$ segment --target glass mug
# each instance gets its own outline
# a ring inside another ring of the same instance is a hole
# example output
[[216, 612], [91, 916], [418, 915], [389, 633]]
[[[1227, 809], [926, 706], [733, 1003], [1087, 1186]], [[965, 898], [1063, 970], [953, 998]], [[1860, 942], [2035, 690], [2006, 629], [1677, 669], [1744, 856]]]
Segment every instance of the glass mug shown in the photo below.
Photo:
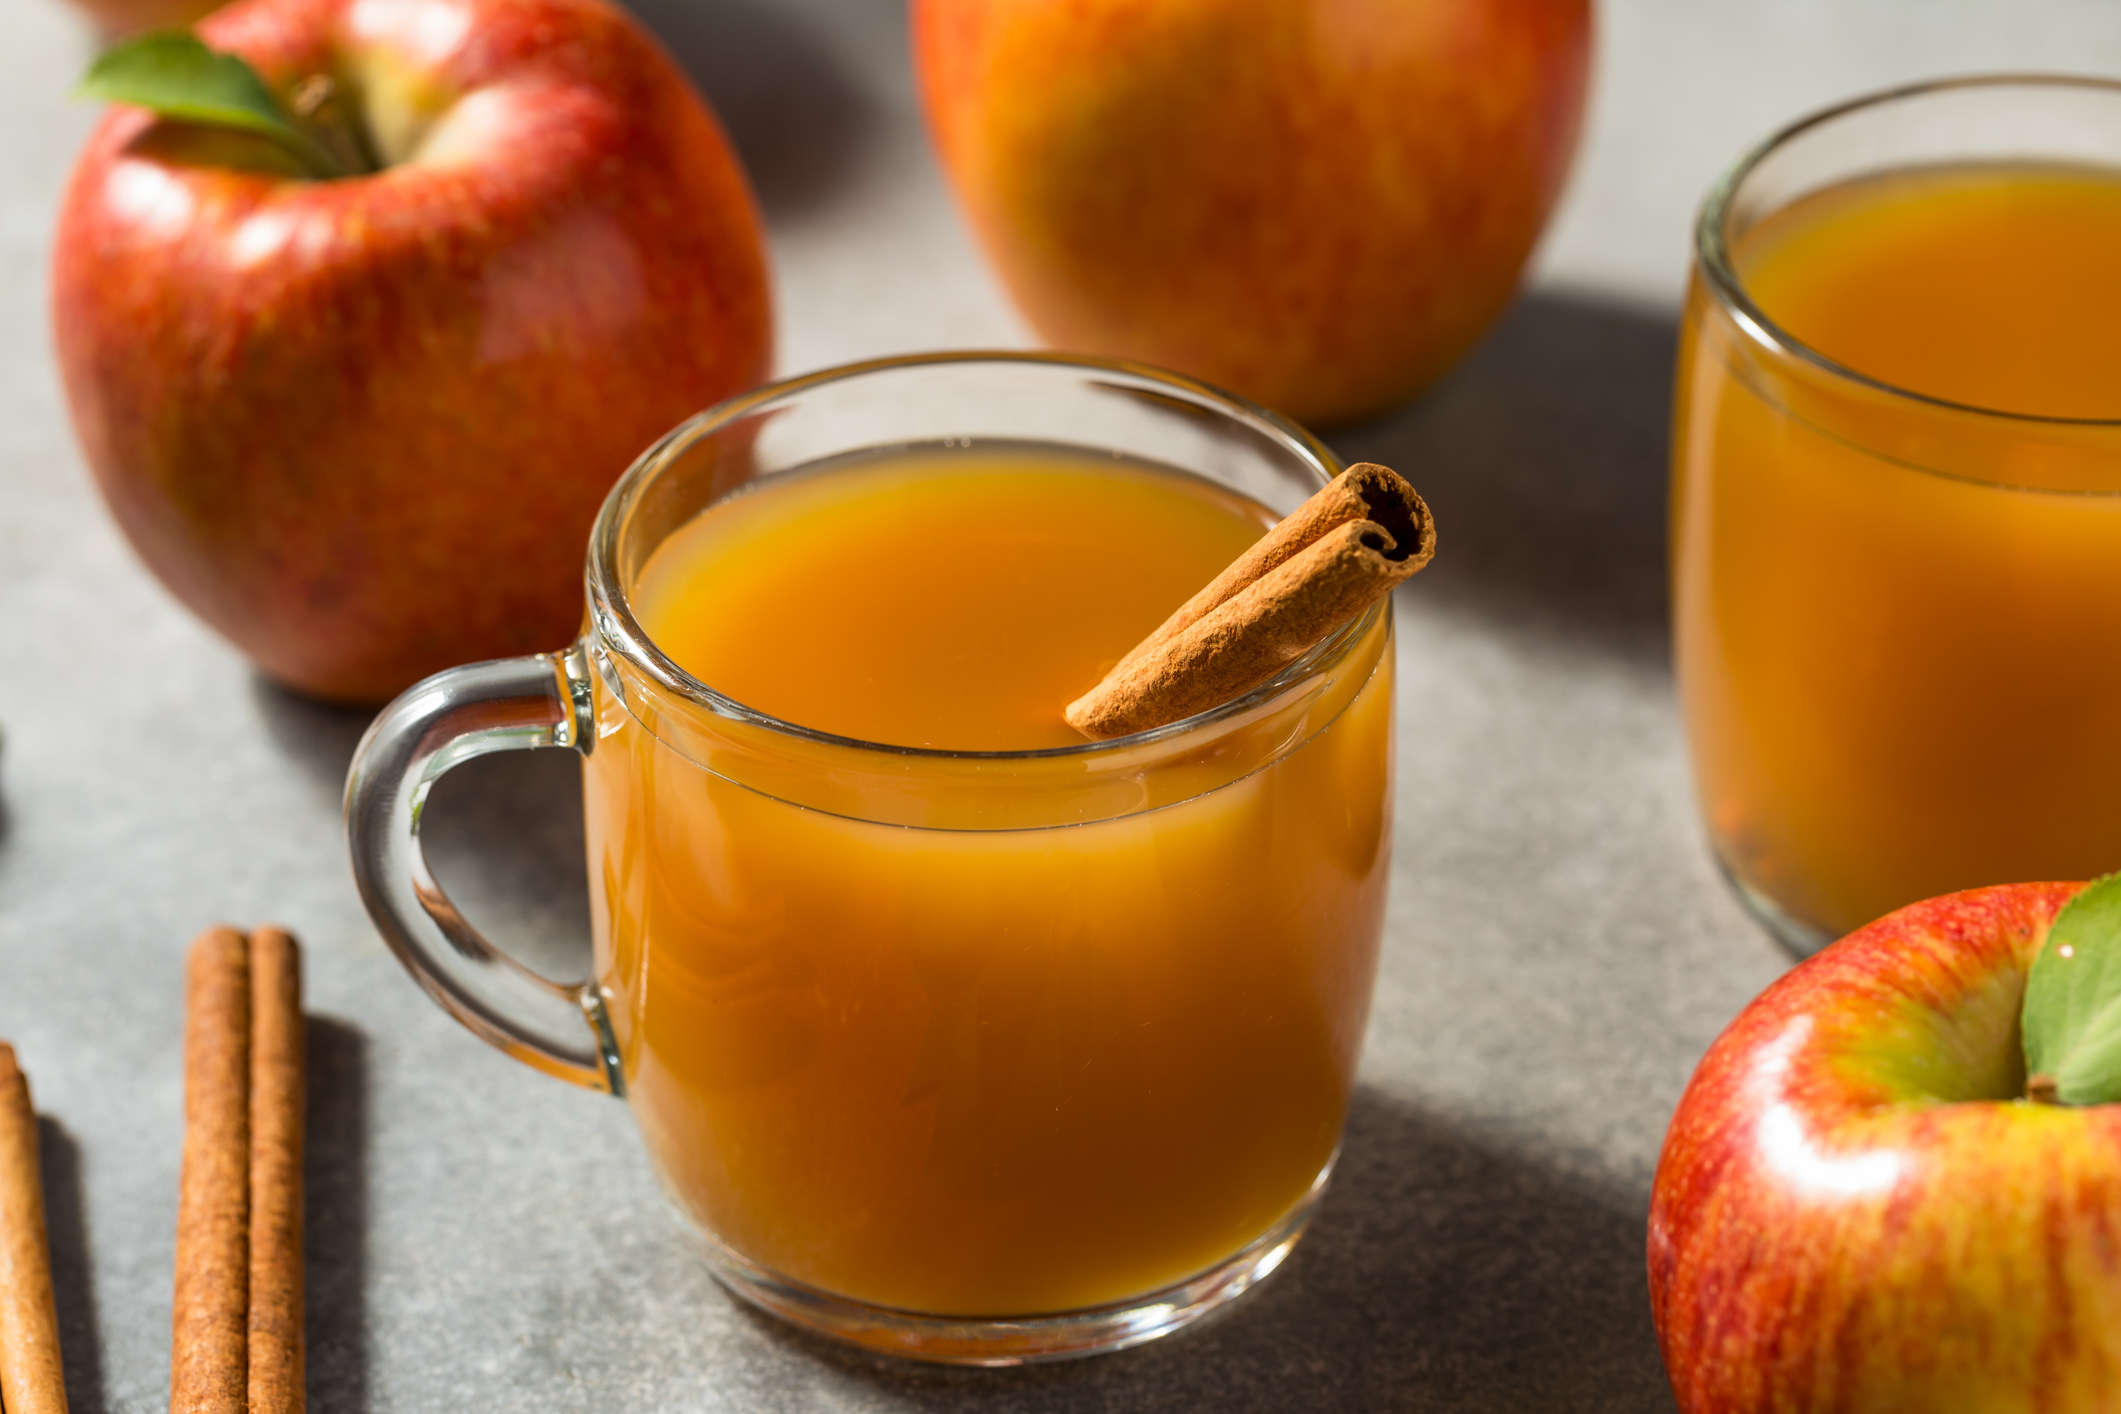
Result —
[[[378, 928], [428, 994], [479, 1036], [538, 1069], [628, 1098], [661, 1183], [729, 1289], [802, 1325], [876, 1350], [957, 1363], [1006, 1364], [1120, 1348], [1175, 1329], [1233, 1298], [1276, 1267], [1300, 1235], [1335, 1160], [1375, 977], [1390, 854], [1393, 654], [1389, 603], [1368, 611], [1258, 690], [1182, 723], [1106, 742], [1018, 753], [880, 747], [756, 713], [690, 677], [644, 635], [628, 597], [650, 552], [706, 506], [766, 479], [852, 455], [1007, 443], [1184, 469], [1287, 513], [1340, 469], [1322, 443], [1270, 414], [1184, 379], [1118, 363], [1042, 355], [939, 355], [860, 364], [766, 387], [701, 414], [648, 451], [612, 490], [590, 537], [585, 635], [562, 652], [450, 669], [408, 690], [369, 729], [349, 775], [346, 817], [357, 882]], [[418, 846], [420, 808], [434, 779], [475, 754], [546, 746], [582, 754], [595, 976], [566, 984], [534, 974], [483, 940], [436, 885]]]
[[1792, 204], [1845, 184], [1953, 168], [2121, 176], [2121, 86], [2090, 80], [1993, 78], [1940, 82], [1878, 95], [1799, 122], [1745, 157], [1711, 192], [1698, 223], [1696, 265], [1682, 328], [1673, 433], [1672, 562], [1677, 677], [1701, 805], [1716, 856], [1747, 906], [1788, 946], [1802, 954], [1904, 903], [1962, 888], [2021, 880], [2094, 877], [2121, 862], [2121, 580], [2121, 422], [2003, 412], [1914, 393], [1835, 362], [1790, 334], [1757, 304], [1744, 276], [1747, 235]]

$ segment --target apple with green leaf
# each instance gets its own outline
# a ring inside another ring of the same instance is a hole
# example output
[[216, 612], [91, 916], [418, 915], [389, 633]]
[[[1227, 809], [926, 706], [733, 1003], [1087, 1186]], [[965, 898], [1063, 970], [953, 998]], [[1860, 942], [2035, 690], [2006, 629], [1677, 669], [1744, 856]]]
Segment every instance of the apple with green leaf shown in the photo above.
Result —
[[185, 35], [155, 35], [104, 56], [85, 88], [118, 101], [90, 138], [66, 194], [54, 252], [54, 325], [64, 384], [86, 458], [120, 527], [171, 591], [279, 682], [326, 699], [374, 702], [451, 663], [550, 648], [578, 630], [580, 565], [591, 520], [613, 480], [658, 436], [693, 413], [761, 379], [769, 368], [771, 319], [762, 231], [748, 185], [715, 119], [662, 49], [626, 14], [601, 0], [240, 0]]
[[1025, 317], [1049, 344], [1173, 367], [1313, 422], [1342, 422], [1381, 410], [1426, 385], [1461, 355], [1503, 308], [1561, 186], [1574, 152], [1586, 90], [1592, 32], [1591, 0], [912, 0], [914, 52], [928, 124], [975, 232]]
[[2039, 1411], [2088, 1414], [2121, 1406], [2121, 1104], [2121, 973], [2121, 878], [2093, 884], [2029, 884], [1976, 890], [1914, 904], [1861, 929], [1789, 972], [1740, 1014], [1702, 1060], [1672, 1122], [1654, 1181], [1649, 1243], [1651, 1301], [1667, 1370], [1684, 1414], [1746, 1414], [1750, 1411]]

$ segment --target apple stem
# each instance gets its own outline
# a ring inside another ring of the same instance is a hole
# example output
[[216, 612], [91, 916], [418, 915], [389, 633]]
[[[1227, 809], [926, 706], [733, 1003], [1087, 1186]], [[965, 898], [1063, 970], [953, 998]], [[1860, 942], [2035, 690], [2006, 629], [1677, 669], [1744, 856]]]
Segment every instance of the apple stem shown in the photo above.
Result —
[[297, 84], [289, 95], [288, 106], [294, 117], [304, 125], [313, 139], [331, 155], [345, 174], [370, 173], [381, 169], [364, 138], [362, 127], [349, 112], [340, 87], [329, 74], [315, 72]]
[[2028, 1077], [2025, 1098], [2031, 1103], [2041, 1105], [2060, 1105], [2057, 1080], [2052, 1076], [2044, 1074], [2034, 1074]]

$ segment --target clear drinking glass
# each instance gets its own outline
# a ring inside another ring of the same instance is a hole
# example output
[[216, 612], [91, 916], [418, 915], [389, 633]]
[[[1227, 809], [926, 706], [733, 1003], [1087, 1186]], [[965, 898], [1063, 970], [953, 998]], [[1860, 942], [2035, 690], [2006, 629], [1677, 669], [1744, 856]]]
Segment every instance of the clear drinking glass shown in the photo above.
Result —
[[[384, 712], [360, 747], [348, 784], [348, 828], [360, 890], [385, 938], [433, 997], [488, 1042], [547, 1072], [628, 1098], [661, 1182], [731, 1290], [798, 1323], [861, 1345], [925, 1359], [997, 1365], [1116, 1349], [1170, 1331], [1231, 1299], [1277, 1266], [1303, 1230], [1335, 1157], [1368, 1009], [1386, 895], [1392, 795], [1392, 637], [1389, 604], [1368, 611], [1257, 691], [1183, 723], [1107, 742], [1029, 752], [947, 752], [854, 742], [756, 713], [689, 676], [644, 635], [628, 597], [650, 553], [707, 505], [761, 481], [855, 454], [996, 446], [1054, 449], [1190, 471], [1286, 513], [1340, 469], [1323, 444], [1268, 413], [1176, 376], [1108, 362], [1039, 355], [947, 355], [867, 363], [766, 387], [701, 415], [651, 448], [614, 489], [591, 535], [585, 636], [559, 653], [453, 669], [414, 687]], [[474, 754], [518, 747], [566, 747], [582, 754], [596, 975], [577, 984], [539, 978], [494, 949], [452, 908], [420, 857], [419, 808], [434, 778]]]
[[1805, 346], [1760, 308], [1741, 273], [1747, 235], [1792, 204], [1842, 185], [1945, 168], [2114, 175], [2121, 170], [2121, 86], [2092, 80], [2000, 77], [1935, 83], [1877, 95], [1801, 121], [1745, 156], [1712, 191], [1702, 212], [1678, 364], [1673, 450], [1672, 559], [1676, 665], [1700, 801], [1716, 856], [1747, 906], [1789, 947], [1804, 954], [1896, 906], [1960, 888], [2019, 880], [2092, 877], [2121, 862], [2121, 597], [2121, 424], [1964, 405], [1902, 389]]

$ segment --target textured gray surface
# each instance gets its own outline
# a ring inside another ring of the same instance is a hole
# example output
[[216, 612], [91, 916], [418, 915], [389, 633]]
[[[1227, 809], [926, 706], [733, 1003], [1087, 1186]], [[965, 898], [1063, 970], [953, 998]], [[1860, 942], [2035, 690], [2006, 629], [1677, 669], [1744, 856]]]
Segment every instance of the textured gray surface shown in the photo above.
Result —
[[[1765, 131], [1815, 104], [1905, 77], [1986, 67], [2121, 69], [2121, 10], [2105, 2], [1619, 0], [1608, 5], [1590, 140], [1528, 296], [1465, 366], [1426, 399], [1339, 442], [1408, 471], [1437, 507], [1444, 552], [1402, 601], [1402, 775], [1391, 929], [1343, 1168], [1311, 1235], [1270, 1283], [1207, 1327], [1120, 1357], [1012, 1374], [923, 1371], [835, 1351], [734, 1305], [688, 1254], [655, 1193], [622, 1105], [550, 1082], [482, 1048], [426, 1002], [383, 950], [356, 904], [338, 836], [339, 780], [363, 721], [267, 687], [148, 580], [106, 520], [77, 462], [46, 348], [43, 278], [54, 202], [91, 111], [64, 99], [89, 38], [57, 0], [0, 0], [0, 724], [0, 1031], [18, 1044], [42, 1108], [68, 1369], [81, 1414], [163, 1407], [180, 1112], [181, 955], [210, 920], [286, 920], [308, 944], [316, 1031], [311, 1181], [313, 1408], [360, 1410], [1655, 1410], [1667, 1407], [1641, 1285], [1642, 1221], [1661, 1128], [1700, 1050], [1783, 960], [1723, 895], [1698, 842], [1671, 693], [1662, 616], [1662, 470], [1673, 319], [1693, 201], [1720, 165]], [[898, 0], [639, 0], [720, 107], [753, 169], [773, 226], [785, 370], [904, 349], [1024, 343], [946, 201], [913, 113]], [[437, 865], [475, 918], [550, 966], [577, 955], [586, 925], [570, 762], [517, 756], [471, 766], [443, 786], [433, 810]]]

